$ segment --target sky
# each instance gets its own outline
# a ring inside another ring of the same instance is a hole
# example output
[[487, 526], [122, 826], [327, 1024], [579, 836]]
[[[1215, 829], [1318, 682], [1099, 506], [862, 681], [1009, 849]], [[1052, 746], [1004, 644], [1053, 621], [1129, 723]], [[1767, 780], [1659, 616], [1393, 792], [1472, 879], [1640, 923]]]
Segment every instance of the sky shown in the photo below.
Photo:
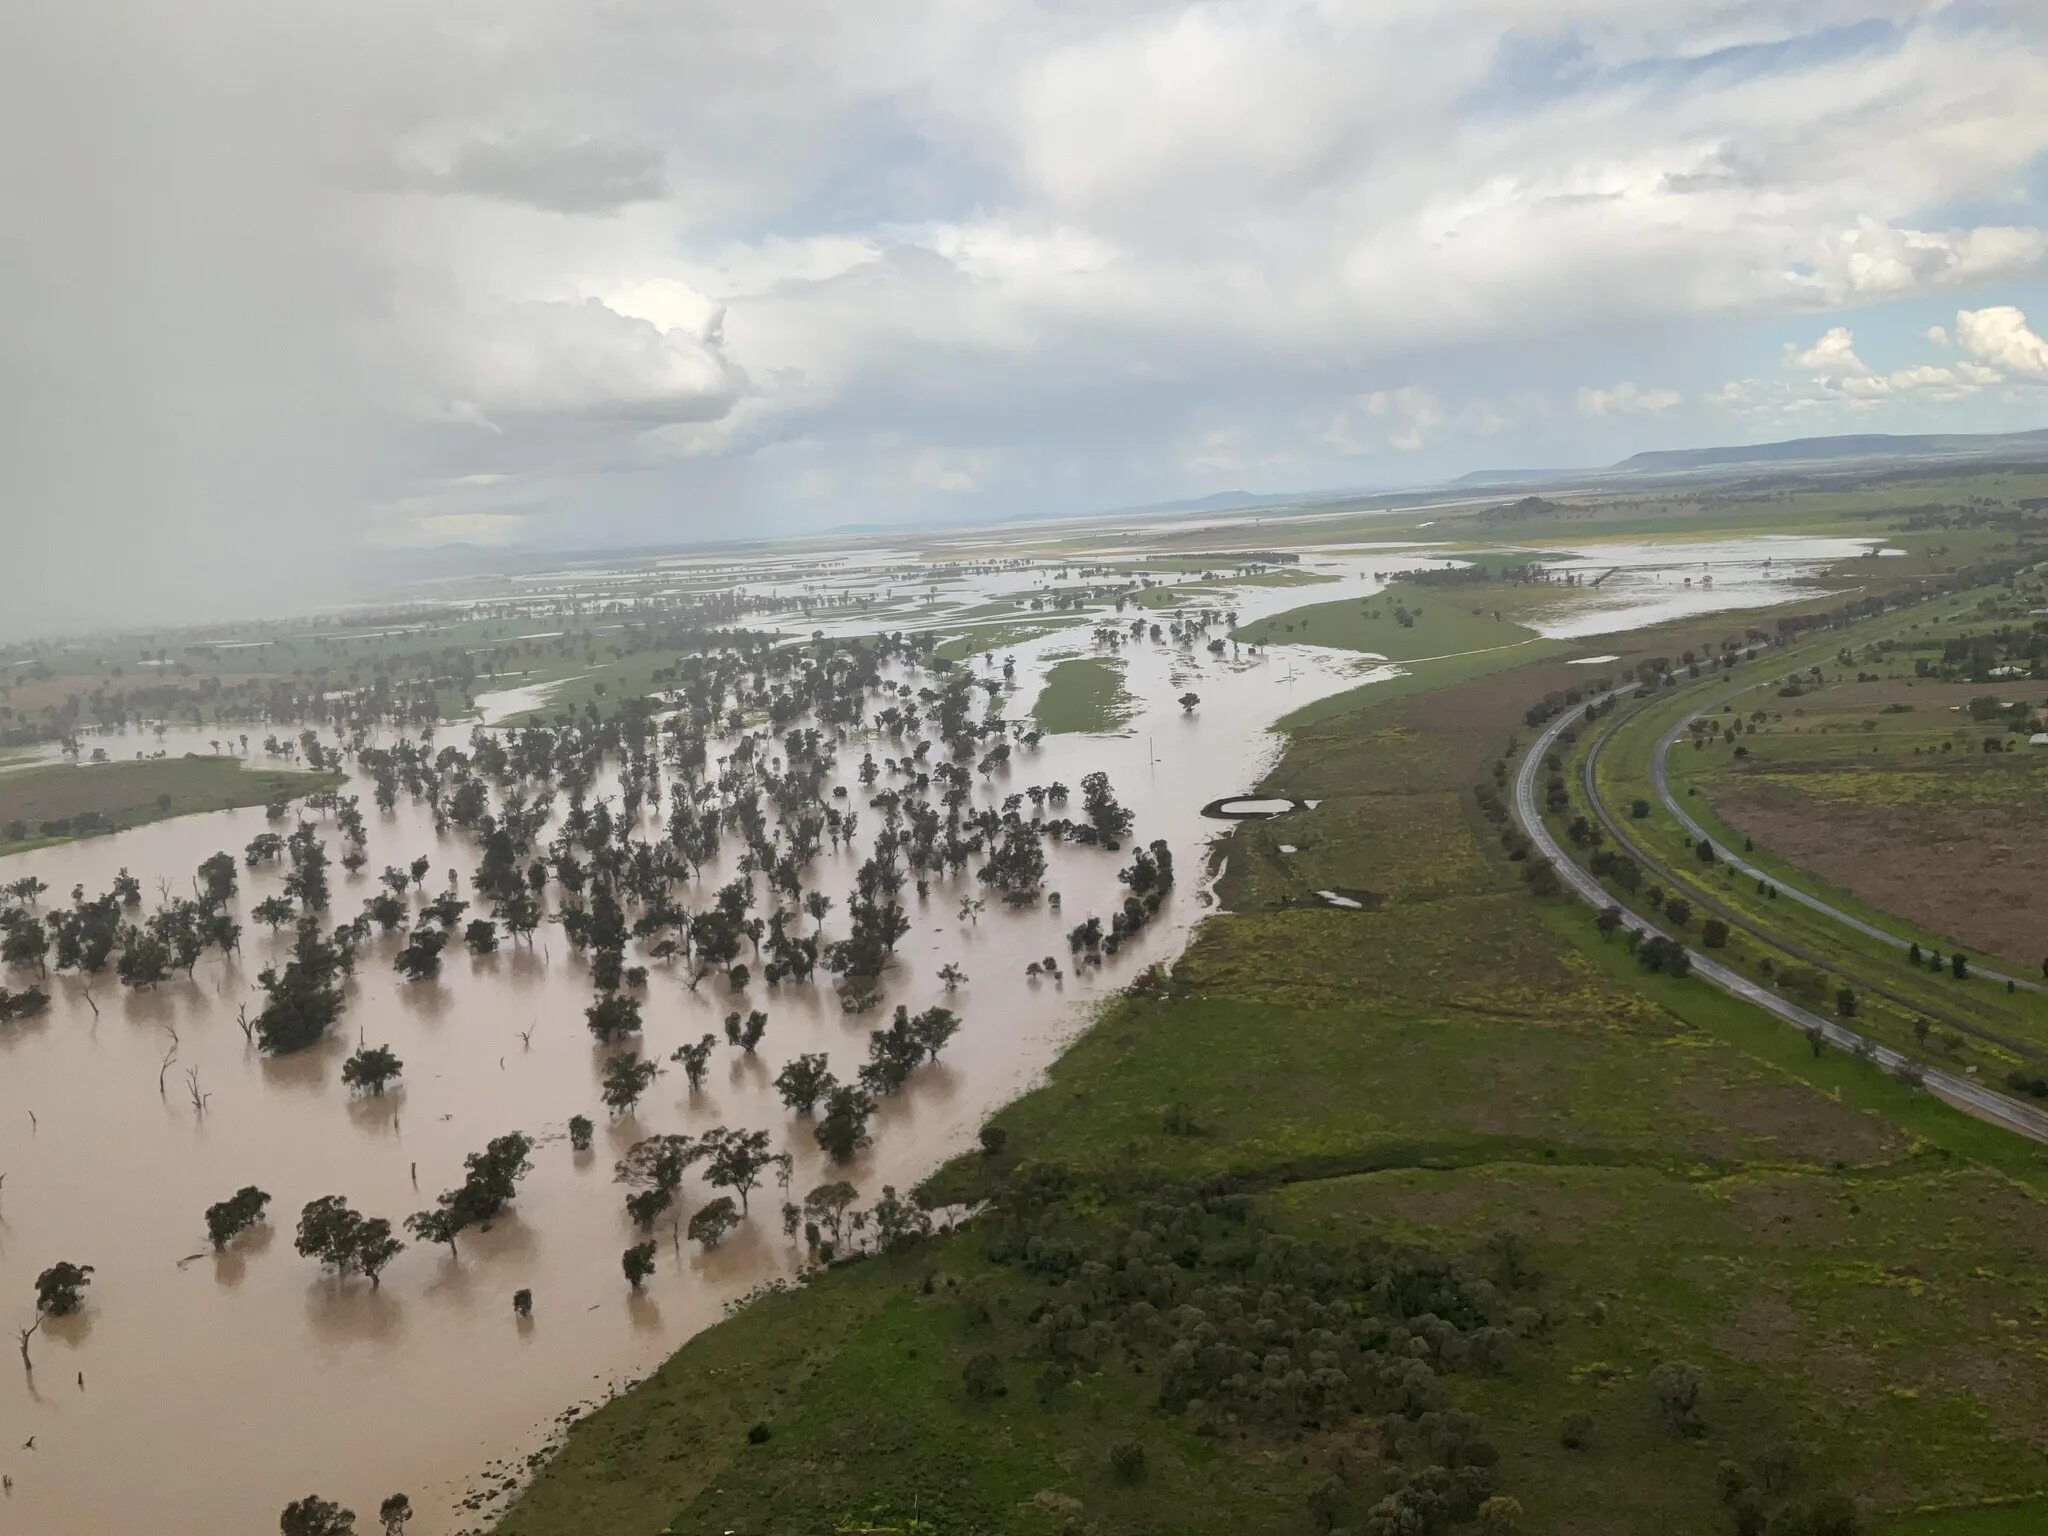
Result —
[[2033, 0], [1204, 0], [1074, 6], [1018, 0], [359, 0], [333, 7], [246, 0], [73, 0], [0, 9], [0, 577], [1, 627], [273, 612], [341, 595], [369, 559], [451, 543], [601, 547], [1106, 509], [1213, 493], [1420, 485], [1472, 469], [1581, 467], [1643, 450], [1849, 431], [1992, 431], [2048, 424], [2048, 6]]

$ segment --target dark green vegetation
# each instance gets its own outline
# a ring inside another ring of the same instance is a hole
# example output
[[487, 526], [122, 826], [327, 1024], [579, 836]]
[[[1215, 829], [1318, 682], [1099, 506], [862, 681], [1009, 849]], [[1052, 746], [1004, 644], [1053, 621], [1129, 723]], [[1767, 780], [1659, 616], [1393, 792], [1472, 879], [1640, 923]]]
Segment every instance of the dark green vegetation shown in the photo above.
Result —
[[237, 757], [191, 756], [84, 765], [65, 763], [0, 771], [0, 855], [187, 814], [292, 799], [333, 788], [343, 780], [340, 774], [246, 768]]
[[[1316, 809], [1234, 829], [1223, 903], [1171, 974], [1142, 979], [926, 1193], [936, 1201], [990, 1200], [990, 1214], [962, 1230], [833, 1268], [695, 1340], [642, 1387], [582, 1423], [501, 1528], [522, 1535], [626, 1530], [1245, 1531], [1674, 1533], [1874, 1531], [1946, 1536], [2025, 1530], [2047, 1482], [2048, 1363], [2022, 1341], [2048, 1309], [2043, 1154], [1704, 986], [1648, 973], [1568, 899], [1533, 897], [1474, 794], [1544, 695], [1591, 683], [1587, 670], [1521, 654], [1513, 665], [1354, 693], [1299, 720], [1264, 792], [1320, 800]], [[1739, 615], [1602, 641], [1616, 672], [1744, 635]], [[1418, 600], [1468, 635], [1497, 622], [1433, 591]], [[1313, 893], [1341, 886], [1364, 905], [1329, 909]]]

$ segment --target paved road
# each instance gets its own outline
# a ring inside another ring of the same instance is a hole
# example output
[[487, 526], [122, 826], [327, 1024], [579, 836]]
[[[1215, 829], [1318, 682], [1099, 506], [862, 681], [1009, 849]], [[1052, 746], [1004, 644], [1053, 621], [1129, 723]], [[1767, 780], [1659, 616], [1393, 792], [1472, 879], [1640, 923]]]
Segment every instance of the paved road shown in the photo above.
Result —
[[[1727, 921], [1732, 928], [1743, 931], [1824, 972], [1838, 970], [1866, 994], [1886, 998], [1903, 1009], [1926, 1014], [1955, 1029], [2032, 1061], [2048, 1057], [2040, 1044], [2014, 1038], [1950, 1011], [1932, 1010], [1917, 1001], [1903, 996], [1859, 965], [1852, 970], [1843, 966], [1839, 955], [1825, 957], [1782, 932], [1769, 931], [1740, 910], [1719, 900], [1704, 880], [1695, 893], [1695, 905]], [[1589, 745], [1582, 764], [1581, 782], [1590, 810], [1614, 841], [1615, 848], [1633, 857], [1646, 873], [1675, 888], [1687, 885], [1689, 877], [1676, 874], [1641, 845], [1615, 817], [1600, 796], [1596, 770], [1599, 756], [1628, 718], [1624, 716], [1603, 725]], [[1967, 1008], [1967, 999], [1958, 985], [1955, 1001]], [[1874, 967], [1883, 963], [1873, 958], [1866, 963]]]
[[[1803, 1030], [1818, 1030], [1827, 1041], [1847, 1051], [1866, 1046], [1876, 1063], [1892, 1072], [1910, 1063], [1922, 1070], [1925, 1087], [1947, 1100], [2035, 1140], [2048, 1141], [2048, 1114], [2010, 1100], [1971, 1079], [1918, 1063], [1885, 1044], [1869, 1040], [1835, 1020], [1803, 1009], [1705, 955], [1687, 950], [1695, 975]], [[1538, 815], [1535, 785], [1543, 762], [1564, 730], [1582, 718], [1584, 705], [1563, 712], [1542, 731], [1522, 760], [1514, 781], [1515, 816], [1536, 849], [1550, 860], [1565, 885], [1596, 910], [1616, 903], [1603, 887], [1565, 852]], [[1626, 920], [1649, 936], [1669, 937], [1664, 930], [1639, 914], [1623, 908]], [[1635, 691], [1633, 685], [1602, 696], [1599, 703]]]
[[[1753, 879], [1766, 881], [1776, 886], [1781, 895], [1860, 933], [1905, 952], [1914, 943], [1833, 906], [1818, 897], [1784, 883], [1782, 879], [1743, 860], [1739, 854], [1716, 841], [1716, 851], [1731, 867]], [[1650, 778], [1656, 796], [1695, 840], [1709, 835], [1681, 806], [1668, 787], [1666, 757], [1680, 735], [1685, 734], [1692, 719], [1733, 695], [1714, 700], [1672, 726], [1656, 743], [1650, 761]], [[2011, 982], [2018, 988], [2039, 994], [2048, 994], [2048, 985], [1981, 966], [1973, 959], [1969, 968], [1973, 974], [1995, 982]]]

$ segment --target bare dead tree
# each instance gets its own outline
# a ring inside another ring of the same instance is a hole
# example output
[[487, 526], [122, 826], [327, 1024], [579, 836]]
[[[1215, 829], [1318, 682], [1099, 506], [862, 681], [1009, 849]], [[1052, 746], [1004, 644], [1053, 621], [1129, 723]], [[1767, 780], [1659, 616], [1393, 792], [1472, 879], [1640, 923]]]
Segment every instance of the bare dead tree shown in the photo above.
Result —
[[46, 1314], [38, 1312], [35, 1320], [29, 1327], [17, 1330], [21, 1357], [23, 1361], [25, 1372], [32, 1376], [33, 1372], [33, 1364], [30, 1352], [30, 1341], [46, 1320]]
[[246, 1003], [239, 1006], [237, 1022], [245, 1037], [245, 1041], [253, 1046], [253, 1030], [254, 1026], [248, 1015]]
[[186, 1070], [185, 1076], [192, 1105], [197, 1116], [203, 1116], [206, 1112], [211, 1092], [201, 1092], [199, 1085], [199, 1068], [195, 1066]]
[[176, 1060], [180, 1042], [178, 1034], [174, 1026], [166, 1022], [159, 1026], [169, 1035], [171, 1043], [160, 1066], [159, 1081], [160, 1098], [166, 1096], [166, 1079], [169, 1068]]

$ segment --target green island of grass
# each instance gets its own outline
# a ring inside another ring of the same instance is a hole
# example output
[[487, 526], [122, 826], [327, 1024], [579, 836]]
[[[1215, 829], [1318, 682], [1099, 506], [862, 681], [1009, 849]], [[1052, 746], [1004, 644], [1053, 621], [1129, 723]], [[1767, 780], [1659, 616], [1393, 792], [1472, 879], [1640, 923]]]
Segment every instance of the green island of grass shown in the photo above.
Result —
[[1048, 733], [1105, 733], [1117, 731], [1135, 710], [1135, 703], [1123, 686], [1123, 663], [1110, 658], [1078, 657], [1057, 661], [1050, 671], [1032, 712], [1041, 727]]
[[13, 769], [0, 774], [0, 856], [194, 813], [267, 803], [332, 789], [344, 780], [338, 773], [248, 768], [237, 757], [197, 755], [84, 765], [64, 763]]

